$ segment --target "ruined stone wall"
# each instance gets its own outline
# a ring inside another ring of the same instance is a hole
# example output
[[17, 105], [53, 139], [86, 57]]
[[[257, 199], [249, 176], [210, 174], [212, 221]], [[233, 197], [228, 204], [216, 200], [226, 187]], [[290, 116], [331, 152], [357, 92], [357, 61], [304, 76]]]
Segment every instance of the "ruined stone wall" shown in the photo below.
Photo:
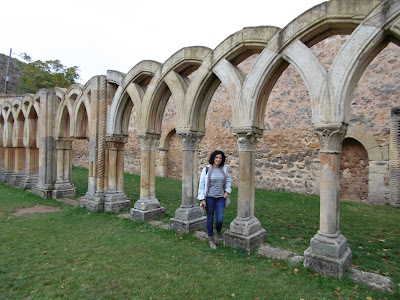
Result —
[[[277, 81], [269, 97], [265, 114], [265, 131], [256, 148], [256, 188], [298, 192], [299, 193], [317, 193], [319, 181], [319, 143], [311, 125], [311, 115], [310, 100], [307, 89], [297, 71], [290, 64]], [[399, 106], [400, 78], [400, 51], [396, 45], [389, 44], [372, 62], [361, 78], [351, 103], [350, 125], [371, 135], [377, 142], [383, 152], [387, 154], [389, 142], [390, 114], [391, 107]], [[216, 149], [223, 150], [227, 155], [227, 162], [232, 178], [233, 185], [237, 185], [238, 153], [236, 140], [231, 131], [231, 121], [232, 115], [227, 92], [221, 83], [211, 100], [206, 116], [206, 133], [200, 145], [199, 170], [207, 164], [209, 154]], [[365, 199], [368, 188], [368, 160], [359, 145], [349, 143], [343, 149], [342, 166], [348, 166], [342, 168], [342, 198], [349, 199], [354, 198]], [[125, 172], [140, 174], [140, 143], [136, 135], [136, 112], [133, 108], [129, 125], [130, 135], [125, 151]], [[311, 49], [328, 70], [342, 45], [348, 36], [333, 36], [314, 45]], [[182, 145], [178, 136], [173, 132], [167, 144], [168, 152], [167, 176], [173, 178], [181, 178], [182, 153], [181, 149]], [[176, 111], [174, 101], [171, 96], [165, 109], [162, 127], [164, 136], [176, 127]], [[238, 66], [243, 73], [247, 74], [257, 58], [257, 54], [253, 54]], [[358, 191], [351, 191], [348, 185], [357, 185]], [[356, 160], [354, 155], [359, 152], [364, 154], [358, 154], [358, 161], [350, 164], [347, 162]], [[361, 177], [356, 183], [351, 177]], [[74, 164], [77, 160], [78, 154], [74, 154]], [[156, 165], [160, 162], [157, 158]]]

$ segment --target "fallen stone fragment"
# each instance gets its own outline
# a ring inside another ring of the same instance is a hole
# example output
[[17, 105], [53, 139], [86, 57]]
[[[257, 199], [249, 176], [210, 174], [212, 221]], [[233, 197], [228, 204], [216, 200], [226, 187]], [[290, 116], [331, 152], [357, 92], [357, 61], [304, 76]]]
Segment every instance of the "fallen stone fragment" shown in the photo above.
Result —
[[365, 284], [369, 286], [375, 290], [387, 292], [391, 292], [393, 291], [392, 287], [392, 283], [393, 283], [391, 278], [372, 273], [366, 272], [361, 271], [353, 268], [349, 268], [350, 274], [350, 278], [355, 281], [364, 283]]

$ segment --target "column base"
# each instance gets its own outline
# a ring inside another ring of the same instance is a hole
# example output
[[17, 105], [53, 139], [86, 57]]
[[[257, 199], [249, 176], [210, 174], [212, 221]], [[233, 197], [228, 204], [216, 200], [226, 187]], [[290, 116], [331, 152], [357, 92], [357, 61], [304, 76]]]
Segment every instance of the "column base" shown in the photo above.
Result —
[[203, 216], [203, 211], [201, 207], [196, 205], [186, 207], [182, 206], [176, 210], [175, 214], [175, 218], [170, 218], [170, 229], [173, 230], [184, 233], [192, 232], [206, 227], [206, 222], [207, 218]]
[[11, 177], [8, 182], [9, 185], [12, 186], [19, 187], [25, 175], [26, 174], [18, 173], [14, 173]]
[[104, 206], [105, 198], [104, 193], [100, 194], [97, 194], [93, 196], [87, 192], [84, 197], [80, 200], [80, 207], [82, 207], [90, 211], [96, 211], [94, 212], [104, 211]]
[[56, 181], [52, 194], [52, 198], [55, 199], [59, 197], [61, 198], [66, 197], [71, 197], [75, 196], [76, 192], [76, 188], [74, 187], [72, 183], [68, 182], [57, 183]]
[[159, 217], [165, 217], [165, 210], [162, 206], [158, 208], [149, 210], [142, 210], [134, 208], [133, 207], [130, 211], [130, 219], [134, 221], [147, 221], [155, 219]]
[[19, 185], [20, 188], [27, 189], [34, 189], [38, 181], [38, 175], [25, 175], [25, 176], [22, 180]]
[[257, 218], [253, 216], [248, 218], [244, 218], [238, 217], [230, 223], [230, 229], [224, 233], [224, 244], [233, 248], [242, 248], [250, 251], [265, 241], [267, 236], [267, 233], [265, 229], [261, 228], [261, 224]]
[[3, 182], [7, 184], [10, 183], [10, 182], [12, 178], [15, 173], [13, 172], [6, 171], [3, 176], [4, 176], [3, 178]]
[[33, 190], [33, 193], [41, 197], [42, 198], [51, 198], [52, 196], [53, 186], [52, 185], [50, 186], [40, 187], [36, 186]]
[[229, 231], [224, 232], [224, 237], [223, 239], [224, 245], [234, 248], [242, 248], [246, 250], [246, 251], [250, 251], [256, 247], [260, 245], [265, 241], [267, 237], [267, 233], [265, 229], [260, 229], [260, 230], [249, 236], [240, 235]]
[[104, 211], [109, 212], [121, 212], [127, 210], [131, 207], [131, 202], [130, 200], [123, 191], [111, 192], [107, 191], [105, 195], [104, 206]]
[[347, 245], [347, 240], [343, 235], [339, 233], [335, 235], [329, 236], [318, 233], [311, 239], [310, 246], [304, 253], [305, 258], [304, 262], [304, 266], [315, 270], [320, 273], [336, 278], [340, 278], [343, 277], [347, 268], [351, 264], [352, 258], [352, 253], [350, 249]]

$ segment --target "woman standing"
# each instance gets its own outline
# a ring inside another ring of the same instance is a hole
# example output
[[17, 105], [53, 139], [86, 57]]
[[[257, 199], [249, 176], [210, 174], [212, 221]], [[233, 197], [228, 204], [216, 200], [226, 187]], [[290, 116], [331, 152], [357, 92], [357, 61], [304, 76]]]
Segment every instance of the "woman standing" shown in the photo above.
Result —
[[217, 237], [222, 238], [221, 232], [223, 221], [223, 214], [225, 206], [230, 203], [229, 196], [231, 192], [231, 179], [227, 171], [227, 167], [225, 165], [226, 156], [222, 151], [216, 150], [210, 156], [209, 161], [209, 165], [203, 169], [201, 174], [198, 193], [198, 199], [201, 205], [206, 208], [207, 216], [207, 231], [209, 239], [209, 244], [212, 249], [216, 249], [213, 227], [214, 214], [215, 212], [216, 224]]

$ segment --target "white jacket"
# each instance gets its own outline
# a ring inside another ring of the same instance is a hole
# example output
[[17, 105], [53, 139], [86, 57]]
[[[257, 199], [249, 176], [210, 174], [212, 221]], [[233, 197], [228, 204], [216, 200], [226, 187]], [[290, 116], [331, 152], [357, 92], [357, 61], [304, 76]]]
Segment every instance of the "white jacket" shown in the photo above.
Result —
[[[200, 200], [204, 200], [207, 192], [208, 190], [208, 176], [210, 176], [210, 172], [211, 166], [208, 166], [209, 170], [207, 174], [206, 173], [206, 167], [204, 167], [200, 176], [200, 180], [199, 184], [198, 195], [197, 199]], [[228, 173], [227, 170], [227, 166], [225, 165], [224, 164], [223, 169], [226, 175], [226, 179], [225, 190], [226, 192], [231, 193], [231, 178]], [[228, 196], [226, 199], [225, 205], [229, 204], [230, 200]]]

